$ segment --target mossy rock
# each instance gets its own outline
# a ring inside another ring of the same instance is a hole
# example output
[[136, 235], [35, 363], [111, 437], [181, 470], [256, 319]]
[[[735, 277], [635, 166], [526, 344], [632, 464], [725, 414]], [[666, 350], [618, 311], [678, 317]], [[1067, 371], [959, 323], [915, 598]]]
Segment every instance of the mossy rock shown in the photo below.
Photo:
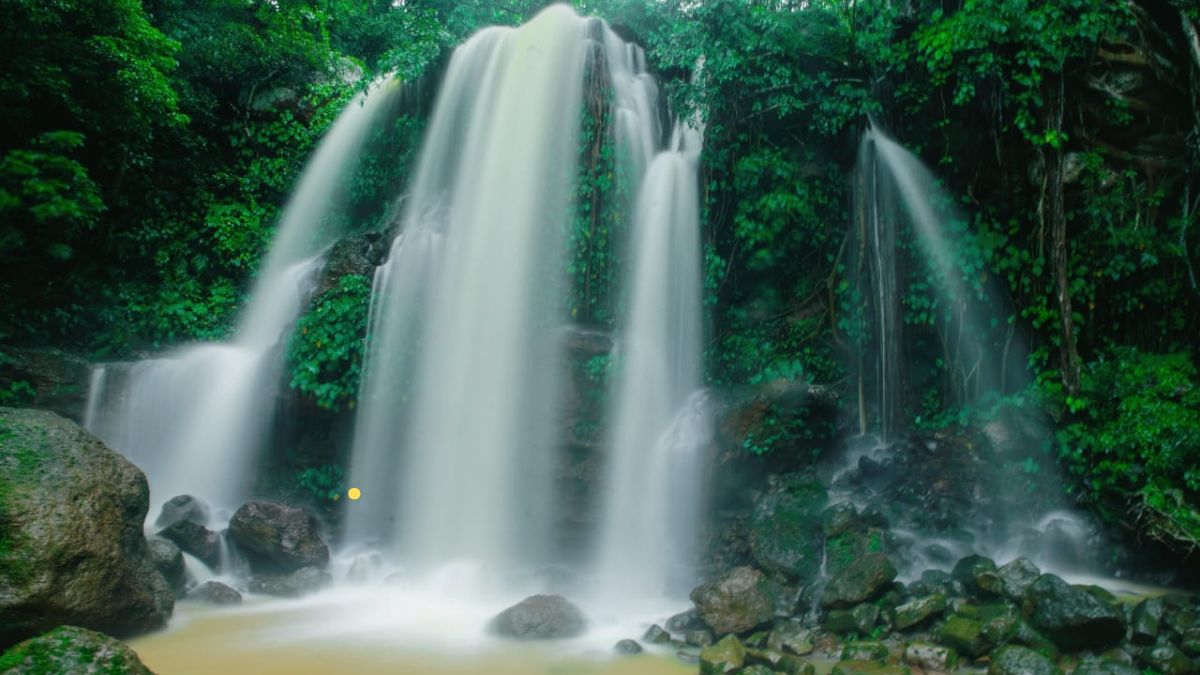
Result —
[[143, 472], [72, 422], [47, 411], [0, 408], [0, 618], [0, 649], [66, 624], [124, 636], [164, 626], [175, 604], [172, 590], [154, 563], [143, 530], [148, 504], [148, 485]]
[[1025, 605], [1031, 609], [1029, 622], [1064, 651], [1102, 648], [1119, 642], [1125, 636], [1125, 616], [1117, 600], [1108, 592], [1093, 586], [1073, 586], [1054, 575], [1044, 574], [1026, 590]]
[[958, 652], [973, 657], [981, 656], [989, 651], [992, 645], [983, 636], [983, 624], [979, 621], [956, 615], [950, 617], [937, 632], [937, 637], [941, 643], [953, 648]]
[[827, 608], [846, 608], [872, 599], [882, 594], [897, 576], [897, 570], [884, 553], [869, 553], [854, 560], [851, 564], [830, 580], [821, 595], [821, 605]]
[[828, 497], [825, 489], [811, 472], [799, 472], [785, 475], [777, 478], [771, 488], [756, 504], [749, 525], [749, 540], [752, 557], [764, 569], [803, 582], [810, 581], [818, 575], [822, 558], [821, 513]]
[[725, 675], [738, 672], [745, 664], [747, 652], [740, 640], [735, 635], [728, 635], [716, 643], [702, 649], [699, 656], [701, 675]]
[[717, 579], [694, 589], [690, 596], [696, 606], [699, 615], [717, 636], [746, 633], [766, 624], [773, 619], [782, 588], [759, 570], [746, 566], [737, 568]]
[[0, 656], [0, 675], [154, 675], [142, 663], [132, 649], [107, 635], [86, 629], [70, 626], [62, 626], [16, 645]]
[[938, 593], [924, 597], [915, 599], [896, 607], [893, 614], [896, 628], [903, 630], [908, 630], [939, 616], [944, 613], [947, 607], [946, 597]]
[[1025, 647], [1011, 645], [997, 648], [991, 655], [991, 662], [987, 671], [988, 675], [1062, 675], [1062, 671], [1052, 660], [1036, 651]]
[[872, 661], [840, 661], [832, 668], [831, 675], [911, 675], [911, 670], [905, 666], [901, 665], [882, 664]]

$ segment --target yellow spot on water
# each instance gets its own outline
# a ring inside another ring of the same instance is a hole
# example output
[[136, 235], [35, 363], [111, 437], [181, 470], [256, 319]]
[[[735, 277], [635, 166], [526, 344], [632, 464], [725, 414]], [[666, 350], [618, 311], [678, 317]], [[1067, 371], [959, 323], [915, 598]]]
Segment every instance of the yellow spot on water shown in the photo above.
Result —
[[361, 490], [355, 487], [351, 487], [348, 491], [347, 495], [350, 500], [358, 500], [361, 496]]

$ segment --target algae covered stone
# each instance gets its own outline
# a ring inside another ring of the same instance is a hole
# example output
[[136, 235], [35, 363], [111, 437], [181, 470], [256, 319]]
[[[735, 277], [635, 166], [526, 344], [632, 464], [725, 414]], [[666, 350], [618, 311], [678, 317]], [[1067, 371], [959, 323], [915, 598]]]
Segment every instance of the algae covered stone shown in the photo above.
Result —
[[1012, 645], [999, 648], [992, 653], [991, 660], [988, 670], [988, 675], [1062, 675], [1062, 672], [1052, 660], [1036, 651], [1025, 647]]
[[728, 635], [716, 643], [702, 649], [699, 658], [701, 675], [724, 675], [737, 672], [744, 666], [747, 654], [745, 647], [735, 635]]
[[820, 569], [822, 554], [821, 512], [827, 499], [826, 491], [813, 474], [801, 472], [780, 476], [756, 505], [749, 524], [749, 539], [752, 556], [761, 568], [806, 582], [816, 577]]
[[827, 608], [847, 608], [872, 599], [882, 593], [896, 578], [897, 570], [884, 553], [871, 553], [858, 558], [830, 581], [822, 593], [821, 604]]
[[82, 675], [90, 673], [109, 675], [154, 675], [140, 660], [134, 651], [122, 643], [102, 633], [71, 626], [62, 626], [16, 645], [0, 656], [0, 675]]

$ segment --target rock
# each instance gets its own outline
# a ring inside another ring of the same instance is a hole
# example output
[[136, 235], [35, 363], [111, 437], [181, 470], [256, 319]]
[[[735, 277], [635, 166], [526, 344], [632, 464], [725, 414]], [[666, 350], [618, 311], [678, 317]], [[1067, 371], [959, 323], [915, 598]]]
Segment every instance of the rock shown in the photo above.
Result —
[[752, 665], [738, 671], [739, 675], [776, 675], [770, 667], [763, 665]]
[[734, 673], [740, 670], [745, 663], [746, 649], [735, 635], [727, 635], [716, 643], [701, 650], [699, 657], [701, 675], [721, 675]]
[[624, 639], [617, 642], [614, 646], [613, 651], [619, 654], [630, 655], [642, 653], [643, 649], [639, 643], [631, 639]]
[[489, 631], [502, 637], [520, 640], [534, 640], [568, 638], [581, 634], [586, 626], [586, 621], [581, 611], [562, 596], [554, 595], [534, 595], [505, 610], [491, 620], [489, 624]]
[[957, 652], [953, 648], [921, 642], [914, 642], [905, 646], [903, 654], [903, 662], [928, 672], [950, 672], [956, 668], [958, 660]]
[[219, 605], [240, 604], [242, 600], [242, 595], [232, 588], [222, 583], [210, 580], [200, 585], [188, 593], [187, 599], [202, 602]]
[[871, 661], [840, 661], [832, 668], [831, 675], [910, 675], [910, 669], [904, 666], [882, 664]]
[[1003, 596], [1011, 600], [1018, 601], [1022, 598], [1026, 590], [1040, 575], [1040, 570], [1026, 558], [1018, 558], [1002, 566], [996, 572], [999, 582], [1000, 590]]
[[1083, 659], [1071, 675], [1142, 675], [1142, 670], [1116, 660], [1092, 657]]
[[950, 617], [937, 632], [937, 637], [941, 643], [954, 649], [959, 653], [974, 657], [978, 657], [988, 652], [992, 645], [982, 636], [983, 626], [979, 621], [956, 615]]
[[32, 638], [18, 644], [0, 656], [0, 673], [7, 675], [81, 675], [92, 674], [117, 675], [154, 675], [140, 660], [134, 651], [119, 641], [101, 633], [73, 626], [61, 626], [37, 637]]
[[[756, 649], [747, 651], [746, 661], [756, 667], [764, 668], [770, 673], [785, 673], [789, 675], [803, 674], [812, 675], [815, 671], [813, 666], [796, 656], [769, 649]], [[740, 672], [744, 675], [749, 669], [745, 669]]]
[[376, 267], [384, 262], [388, 254], [391, 238], [376, 232], [369, 232], [359, 235], [351, 235], [337, 241], [330, 249], [326, 257], [326, 261], [321, 270], [312, 295], [315, 300], [337, 286], [342, 278], [347, 275], [358, 275], [373, 278]]
[[897, 576], [897, 570], [883, 553], [872, 553], [860, 557], [828, 583], [821, 596], [821, 605], [827, 608], [845, 608], [871, 599], [882, 593]]
[[663, 644], [671, 641], [671, 635], [659, 625], [653, 623], [643, 635], [643, 640], [652, 644]]
[[147, 541], [151, 560], [155, 567], [162, 575], [173, 591], [177, 594], [181, 592], [187, 583], [187, 578], [185, 563], [180, 549], [170, 541], [158, 538], [151, 538]]
[[872, 604], [868, 603], [861, 603], [853, 608], [850, 612], [853, 619], [856, 632], [861, 635], [865, 635], [869, 634], [876, 624], [878, 620], [880, 612], [879, 608]]
[[1000, 647], [991, 654], [991, 663], [987, 671], [988, 675], [1063, 675], [1061, 671], [1052, 660], [1034, 650], [1024, 647], [1011, 645]]
[[190, 495], [179, 495], [168, 500], [163, 506], [155, 523], [156, 527], [164, 528], [182, 520], [186, 520], [201, 526], [207, 526], [210, 515], [209, 507], [201, 500]]
[[947, 605], [945, 595], [935, 594], [912, 600], [895, 608], [894, 613], [894, 622], [897, 629], [904, 630], [912, 628], [940, 615], [945, 612]]
[[665, 624], [667, 630], [673, 633], [684, 633], [690, 630], [701, 629], [706, 628], [696, 609], [693, 608], [672, 616], [668, 618]]
[[889, 649], [881, 643], [877, 642], [851, 642], [844, 645], [841, 654], [841, 660], [848, 661], [873, 661], [886, 662], [890, 654]]
[[783, 621], [776, 624], [768, 637], [767, 644], [768, 649], [800, 656], [805, 656], [812, 653], [814, 649], [810, 631], [799, 623], [794, 621]]
[[696, 629], [687, 631], [684, 635], [684, 642], [689, 645], [700, 647], [705, 647], [712, 644], [714, 640], [712, 632], [706, 629]]
[[197, 558], [214, 570], [220, 565], [220, 542], [219, 535], [203, 526], [189, 520], [178, 520], [155, 535], [174, 543], [180, 550]]
[[251, 501], [239, 508], [230, 521], [229, 536], [245, 553], [253, 571], [274, 573], [291, 572], [306, 567], [324, 568], [329, 562], [329, 550], [318, 534], [319, 524], [315, 516], [304, 508], [279, 502], [265, 501]]
[[812, 473], [793, 473], [779, 477], [755, 506], [749, 525], [749, 539], [752, 558], [765, 569], [805, 583], [813, 579], [819, 574], [822, 553], [820, 526], [820, 514], [827, 498], [825, 490]]
[[142, 472], [75, 424], [47, 411], [0, 408], [0, 618], [0, 649], [62, 625], [73, 625], [122, 636], [163, 627], [170, 615], [174, 602], [172, 590], [154, 565], [142, 528], [148, 506], [148, 485]]
[[1172, 645], [1161, 644], [1143, 650], [1139, 659], [1143, 664], [1163, 675], [1186, 675], [1200, 672], [1200, 665], [1195, 662]]
[[978, 555], [971, 555], [960, 560], [955, 565], [951, 573], [952, 577], [961, 582], [970, 592], [986, 596], [991, 595], [998, 595], [1002, 593], [1002, 584], [996, 565], [992, 560]]
[[1180, 646], [1181, 650], [1193, 657], [1200, 657], [1200, 626], [1185, 629], [1181, 635]]
[[822, 514], [822, 531], [826, 537], [834, 537], [843, 533], [857, 529], [861, 527], [858, 511], [851, 503], [843, 502], [827, 508]]
[[1106, 647], [1121, 640], [1125, 633], [1124, 616], [1118, 603], [1111, 595], [1097, 587], [1072, 586], [1056, 576], [1043, 573], [1026, 591], [1026, 602], [1032, 606], [1030, 623], [1044, 634], [1060, 648], [1067, 651]]
[[79, 424], [83, 424], [92, 367], [80, 356], [55, 348], [14, 348], [6, 346], [4, 351], [7, 358], [0, 362], [0, 390], [6, 389], [18, 382], [25, 383], [32, 391], [32, 399], [27, 401], [29, 407], [48, 410]]
[[745, 633], [770, 621], [774, 616], [779, 587], [760, 571], [744, 566], [733, 570], [718, 579], [693, 590], [690, 597], [695, 604], [700, 617], [713, 631], [715, 635], [721, 636], [731, 633]]
[[248, 587], [251, 592], [284, 597], [297, 597], [323, 589], [332, 583], [332, 578], [330, 574], [316, 567], [305, 567], [288, 574], [258, 574], [250, 578]]
[[1165, 605], [1162, 598], [1147, 598], [1138, 604], [1133, 611], [1131, 621], [1131, 642], [1142, 646], [1154, 644], [1158, 635], [1165, 611]]
[[699, 651], [692, 648], [688, 648], [684, 649], [676, 650], [676, 658], [680, 661], [691, 665], [695, 665], [699, 663]]

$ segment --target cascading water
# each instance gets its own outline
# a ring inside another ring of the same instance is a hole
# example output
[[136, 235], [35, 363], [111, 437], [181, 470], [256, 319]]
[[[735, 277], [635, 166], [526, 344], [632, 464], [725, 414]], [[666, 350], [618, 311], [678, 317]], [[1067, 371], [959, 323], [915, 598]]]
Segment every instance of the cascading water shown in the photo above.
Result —
[[454, 52], [436, 103], [403, 219], [404, 232], [377, 278], [372, 336], [352, 466], [352, 479], [362, 481], [364, 499], [347, 513], [350, 535], [391, 544], [406, 563], [425, 569], [462, 559], [494, 569], [537, 560], [544, 554], [551, 500], [548, 475], [553, 458], [561, 296], [564, 284], [562, 244], [573, 177], [589, 23], [564, 6], [552, 6], [518, 29], [496, 27], [482, 30]]
[[[878, 352], [876, 373], [879, 411], [877, 426], [867, 428], [885, 438], [898, 430], [898, 403], [903, 384], [890, 366], [902, 354], [897, 298], [900, 294], [895, 253], [901, 216], [910, 224], [920, 253], [935, 283], [934, 294], [942, 309], [937, 324], [940, 358], [949, 374], [950, 398], [962, 404], [978, 404], [987, 396], [1018, 390], [1027, 383], [1026, 355], [1010, 331], [998, 349], [996, 328], [1007, 322], [986, 315], [989, 304], [997, 302], [987, 282], [966, 278], [954, 261], [949, 232], [953, 222], [963, 222], [931, 172], [914, 155], [872, 126], [862, 138], [856, 188], [857, 212], [871, 283], [874, 332]], [[991, 469], [967, 468], [994, 472], [980, 478], [972, 507], [978, 512], [973, 522], [963, 524], [955, 536], [936, 535], [898, 522], [892, 524], [893, 534], [910, 544], [904, 547], [911, 559], [910, 572], [951, 564], [964, 554], [979, 553], [1004, 561], [1022, 554], [1048, 569], [1067, 574], [1088, 570], [1091, 561], [1081, 554], [1094, 530], [1065, 506], [1054, 469], [1029, 472], [1008, 468], [1037, 453], [1050, 436], [1037, 419], [1016, 414], [991, 420], [983, 429], [987, 444], [998, 454]], [[847, 490], [863, 456], [878, 462], [913, 463], [925, 460], [893, 456], [896, 449], [938, 459], [937, 441], [927, 440], [891, 446], [885, 443], [851, 445], [841, 469], [835, 469], [833, 497], [863, 502], [852, 488]], [[902, 516], [912, 516], [916, 512], [910, 507]], [[970, 530], [970, 537], [957, 536]]]
[[322, 231], [327, 217], [341, 209], [345, 179], [355, 164], [370, 127], [394, 95], [395, 86], [383, 85], [355, 97], [322, 140], [284, 210], [272, 246], [242, 313], [234, 339], [226, 343], [207, 343], [184, 348], [167, 357], [133, 363], [101, 365], [92, 381], [86, 427], [115, 449], [129, 457], [147, 473], [152, 489], [150, 516], [154, 516], [163, 502], [178, 494], [192, 494], [209, 502], [218, 511], [234, 509], [246, 495], [254, 479], [254, 463], [273, 408], [274, 392], [282, 365], [282, 350], [322, 261], [318, 253], [334, 233]]
[[699, 152], [699, 133], [679, 123], [669, 149], [658, 154], [651, 163], [638, 195], [633, 234], [633, 263], [629, 277], [630, 313], [619, 334], [618, 371], [612, 430], [607, 445], [609, 453], [597, 561], [597, 595], [611, 602], [660, 602], [670, 590], [670, 581], [688, 584], [700, 500], [695, 491], [699, 485], [708, 420], [703, 392], [697, 392], [701, 379], [700, 249], [696, 163]]

